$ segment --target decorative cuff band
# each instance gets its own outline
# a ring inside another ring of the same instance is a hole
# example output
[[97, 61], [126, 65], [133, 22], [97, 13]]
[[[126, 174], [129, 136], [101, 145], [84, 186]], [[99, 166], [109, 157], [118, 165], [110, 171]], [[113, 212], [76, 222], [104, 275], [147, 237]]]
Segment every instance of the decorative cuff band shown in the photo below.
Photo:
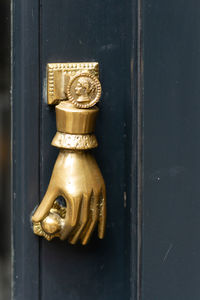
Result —
[[64, 133], [57, 131], [57, 132], [53, 139], [51, 144], [56, 147], [64, 149], [85, 150], [95, 148], [98, 146], [98, 143], [95, 135], [93, 134], [78, 135], [72, 134]]

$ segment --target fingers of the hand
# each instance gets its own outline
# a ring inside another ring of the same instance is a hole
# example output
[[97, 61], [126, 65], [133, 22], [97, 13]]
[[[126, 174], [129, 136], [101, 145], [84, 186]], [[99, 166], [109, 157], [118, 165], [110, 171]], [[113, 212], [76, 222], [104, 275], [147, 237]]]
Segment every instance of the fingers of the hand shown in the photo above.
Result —
[[87, 244], [94, 230], [98, 220], [98, 207], [99, 195], [92, 195], [90, 202], [89, 215], [89, 219], [87, 224], [81, 236], [82, 242], [83, 245]]
[[80, 211], [81, 203], [82, 199], [82, 195], [81, 197], [78, 197], [71, 199], [71, 205], [72, 209], [71, 214], [71, 224], [73, 228], [77, 223], [78, 219], [78, 218]]
[[82, 197], [77, 197], [73, 198], [68, 196], [65, 196], [66, 202], [66, 214], [63, 229], [60, 236], [61, 239], [66, 239], [67, 237], [76, 225], [78, 221], [78, 217], [80, 213], [80, 209], [81, 205]]
[[79, 223], [74, 230], [71, 235], [69, 239], [69, 241], [71, 244], [75, 244], [78, 240], [88, 220], [89, 202], [91, 195], [88, 196], [84, 195], [82, 199], [80, 215], [80, 219]]
[[57, 195], [56, 194], [56, 190], [50, 186], [49, 186], [43, 199], [39, 206], [32, 217], [32, 221], [34, 222], [38, 222], [44, 219], [48, 214], [52, 206], [54, 201], [55, 201]]
[[103, 190], [100, 196], [99, 201], [99, 220], [98, 231], [98, 235], [100, 239], [103, 239], [105, 233], [106, 217], [106, 194], [105, 190]]

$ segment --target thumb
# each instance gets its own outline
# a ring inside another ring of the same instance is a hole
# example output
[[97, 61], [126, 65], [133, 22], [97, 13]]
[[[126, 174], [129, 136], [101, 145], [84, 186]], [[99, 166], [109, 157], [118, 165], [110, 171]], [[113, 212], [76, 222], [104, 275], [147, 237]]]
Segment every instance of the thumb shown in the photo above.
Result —
[[43, 220], [49, 213], [49, 212], [53, 205], [53, 203], [55, 200], [57, 196], [56, 193], [55, 188], [54, 188], [49, 185], [49, 186], [43, 199], [39, 206], [32, 217], [32, 222], [38, 222]]

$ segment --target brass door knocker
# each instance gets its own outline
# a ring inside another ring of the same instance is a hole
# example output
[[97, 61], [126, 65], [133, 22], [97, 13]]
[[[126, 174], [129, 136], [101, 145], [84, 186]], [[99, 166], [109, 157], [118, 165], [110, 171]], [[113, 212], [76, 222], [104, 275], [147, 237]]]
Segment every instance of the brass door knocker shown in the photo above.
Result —
[[98, 79], [99, 74], [98, 69], [98, 63], [66, 63], [62, 64], [48, 64], [48, 105], [56, 105], [56, 120], [57, 132], [51, 144], [60, 149], [52, 174], [48, 188], [44, 197], [41, 203], [32, 216], [33, 228], [34, 233], [49, 240], [55, 237], [59, 237], [62, 240], [68, 239], [71, 244], [75, 244], [80, 240], [83, 245], [87, 244], [97, 224], [98, 224], [98, 235], [101, 240], [104, 236], [106, 217], [106, 191], [103, 177], [94, 157], [90, 150], [98, 146], [94, 132], [96, 119], [99, 109], [95, 104], [99, 101], [101, 94], [101, 85]]

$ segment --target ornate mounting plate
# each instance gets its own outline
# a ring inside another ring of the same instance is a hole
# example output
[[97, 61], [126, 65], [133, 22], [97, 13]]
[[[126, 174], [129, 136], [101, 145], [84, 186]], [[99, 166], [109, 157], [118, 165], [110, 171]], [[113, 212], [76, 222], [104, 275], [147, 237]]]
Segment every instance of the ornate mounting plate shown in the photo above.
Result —
[[99, 66], [97, 62], [86, 62], [82, 63], [51, 63], [47, 65], [47, 79], [48, 91], [47, 95], [48, 99], [48, 104], [51, 105], [55, 105], [59, 103], [60, 101], [64, 100], [68, 100], [67, 91], [67, 87], [71, 79], [78, 74], [84, 73], [88, 73], [92, 76], [99, 78]]

